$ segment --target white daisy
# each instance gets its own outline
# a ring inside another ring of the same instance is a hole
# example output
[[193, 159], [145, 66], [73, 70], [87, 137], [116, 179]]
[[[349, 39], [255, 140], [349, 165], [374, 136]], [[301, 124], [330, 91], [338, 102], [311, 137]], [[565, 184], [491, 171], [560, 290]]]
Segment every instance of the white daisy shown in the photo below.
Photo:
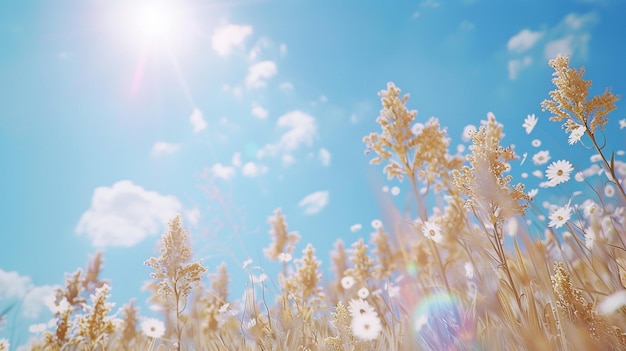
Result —
[[532, 132], [538, 121], [538, 120], [534, 114], [530, 114], [532, 115], [527, 115], [522, 126], [523, 127], [524, 127], [527, 134], [529, 134]]
[[382, 330], [382, 325], [379, 317], [375, 311], [371, 313], [362, 314], [357, 316], [353, 316], [351, 327], [354, 336], [363, 341], [371, 341], [377, 339], [379, 335]]
[[614, 196], [615, 194], [615, 189], [612, 184], [607, 184], [604, 188], [604, 192], [605, 196], [610, 198]]
[[571, 131], [571, 133], [568, 139], [568, 143], [571, 145], [575, 144], [576, 142], [580, 141], [581, 137], [585, 134], [585, 126], [581, 125], [578, 125], [578, 127]]
[[0, 341], [0, 351], [8, 351], [10, 346], [9, 340], [5, 338], [1, 338]]
[[355, 279], [351, 276], [344, 276], [341, 280], [341, 284], [344, 289], [347, 290], [353, 287], [355, 283]]
[[355, 318], [361, 315], [369, 313], [376, 313], [374, 307], [371, 306], [366, 300], [360, 299], [351, 299], [348, 305], [348, 310], [349, 310], [352, 317]]
[[533, 139], [535, 140], [532, 140], [531, 144], [533, 147], [537, 147], [541, 146], [541, 140], [537, 139]]
[[375, 229], [381, 228], [383, 224], [382, 223], [379, 219], [374, 219], [373, 221], [372, 219], [371, 226]]
[[164, 335], [165, 331], [165, 327], [163, 323], [159, 320], [154, 318], [146, 318], [141, 324], [141, 328], [144, 334], [149, 337], [156, 338], [160, 338]]
[[430, 220], [429, 220], [424, 223], [424, 224], [422, 228], [422, 233], [428, 238], [432, 240], [437, 243], [441, 243], [443, 239], [443, 237], [441, 233], [441, 229], [440, 225]]
[[620, 120], [619, 121], [619, 125], [620, 129], [622, 129], [626, 128], [626, 119], [622, 119]]
[[362, 287], [362, 288], [358, 290], [357, 294], [360, 299], [366, 299], [369, 295], [369, 291], [366, 287]]
[[573, 170], [573, 166], [569, 161], [565, 160], [556, 161], [549, 165], [546, 171], [546, 176], [550, 182], [556, 185], [563, 183], [568, 181], [570, 177], [570, 174]]
[[551, 227], [559, 228], [565, 224], [571, 217], [571, 213], [572, 209], [567, 204], [566, 206], [558, 208], [549, 215], [550, 221], [548, 225]]
[[391, 191], [390, 191], [393, 196], [395, 196], [399, 195], [400, 191], [400, 188], [396, 186], [395, 186], [391, 188]]
[[286, 263], [291, 261], [292, 259], [292, 255], [289, 253], [281, 252], [278, 256], [278, 260], [283, 263]]
[[548, 150], [544, 150], [536, 153], [532, 158], [534, 164], [537, 165], [542, 165], [546, 163], [550, 160], [550, 154]]

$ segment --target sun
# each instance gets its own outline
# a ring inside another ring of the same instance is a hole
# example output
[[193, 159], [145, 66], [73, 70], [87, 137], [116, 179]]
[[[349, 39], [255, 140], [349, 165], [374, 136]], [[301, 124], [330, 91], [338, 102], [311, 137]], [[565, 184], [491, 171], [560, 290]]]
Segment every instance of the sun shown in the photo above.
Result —
[[173, 22], [172, 13], [167, 11], [166, 7], [161, 4], [155, 4], [158, 5], [142, 9], [142, 11], [138, 11], [137, 18], [137, 28], [138, 34], [142, 40], [148, 43], [164, 43], [170, 40], [173, 34], [176, 25]]
[[134, 5], [127, 15], [129, 31], [135, 42], [140, 45], [161, 48], [167, 48], [180, 41], [183, 37], [182, 33], [187, 24], [182, 13], [179, 2], [162, 0], [163, 1], [151, 1], [139, 2]]

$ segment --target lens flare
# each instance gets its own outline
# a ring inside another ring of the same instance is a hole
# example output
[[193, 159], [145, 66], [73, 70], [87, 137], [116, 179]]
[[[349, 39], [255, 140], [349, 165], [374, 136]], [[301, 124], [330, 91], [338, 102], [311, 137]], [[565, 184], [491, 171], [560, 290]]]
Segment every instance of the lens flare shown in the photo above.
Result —
[[465, 313], [462, 305], [458, 298], [447, 293], [443, 292], [436, 292], [425, 297], [419, 301], [414, 311], [412, 319], [415, 335], [418, 341], [425, 349], [438, 350], [465, 350], [474, 338], [474, 323]]

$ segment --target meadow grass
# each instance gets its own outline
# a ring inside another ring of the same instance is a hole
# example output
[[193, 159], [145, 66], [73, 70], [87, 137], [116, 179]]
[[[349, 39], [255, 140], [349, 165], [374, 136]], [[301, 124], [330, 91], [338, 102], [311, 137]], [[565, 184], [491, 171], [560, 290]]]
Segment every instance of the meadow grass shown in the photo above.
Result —
[[[109, 300], [111, 287], [100, 279], [101, 255], [94, 256], [87, 268], [68, 275], [64, 287], [47, 303], [56, 320], [29, 348], [35, 350], [487, 350], [626, 350], [626, 218], [624, 214], [626, 165], [604, 139], [603, 131], [611, 121], [607, 118], [619, 97], [608, 92], [589, 98], [590, 81], [583, 80], [584, 69], [570, 69], [567, 57], [560, 56], [550, 61], [555, 89], [541, 106], [552, 114], [551, 121], [562, 122], [572, 148], [589, 141], [594, 154], [588, 164], [573, 165], [568, 159], [551, 162], [548, 149], [520, 159], [513, 148], [503, 144], [503, 125], [490, 113], [478, 128], [466, 128], [465, 136], [472, 142], [468, 149], [449, 152], [450, 140], [436, 118], [416, 124], [417, 112], [407, 109], [408, 98], [392, 82], [380, 93], [382, 109], [377, 120], [381, 130], [365, 137], [366, 151], [374, 156], [370, 163], [383, 165], [387, 178], [410, 182], [416, 210], [397, 223], [374, 222], [375, 232], [348, 245], [338, 238], [330, 259], [334, 276], [323, 279], [315, 248], [309, 243], [300, 252], [296, 249], [302, 238], [288, 228], [286, 217], [279, 209], [269, 218], [271, 243], [263, 252], [268, 260], [283, 263], [277, 277], [250, 275], [250, 282], [242, 299], [230, 298], [228, 267], [223, 263], [209, 276], [201, 261], [194, 261], [188, 237], [179, 216], [172, 219], [162, 240], [160, 256], [145, 261], [153, 270], [148, 288], [152, 293], [150, 303], [162, 307], [162, 319], [143, 318], [132, 300], [115, 314]], [[528, 191], [518, 178], [514, 184], [511, 169], [526, 162], [534, 164], [542, 192], [554, 191], [575, 181], [587, 188], [560, 199], [560, 204], [535, 204], [536, 188]], [[533, 114], [524, 121], [525, 132], [531, 134], [538, 120]], [[8, 348], [8, 340], [0, 340], [0, 350]]]

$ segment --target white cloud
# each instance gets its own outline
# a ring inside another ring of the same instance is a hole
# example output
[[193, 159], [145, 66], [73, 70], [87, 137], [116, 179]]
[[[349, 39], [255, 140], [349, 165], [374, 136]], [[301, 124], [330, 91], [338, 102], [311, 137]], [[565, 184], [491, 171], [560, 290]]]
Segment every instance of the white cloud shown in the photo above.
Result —
[[248, 70], [248, 74], [246, 77], [246, 86], [249, 88], [258, 88], [265, 87], [266, 85], [265, 79], [271, 78], [272, 76], [276, 75], [277, 71], [277, 67], [275, 63], [271, 61], [266, 60], [257, 63], [250, 66]]
[[288, 49], [286, 44], [285, 43], [281, 43], [279, 47], [279, 49], [280, 57], [283, 58], [286, 56]]
[[248, 25], [239, 25], [230, 24], [223, 26], [216, 29], [212, 37], [212, 48], [221, 56], [228, 56], [234, 48], [242, 46], [246, 38], [253, 33], [253, 28]]
[[179, 151], [181, 147], [180, 144], [179, 144], [160, 141], [154, 144], [152, 148], [152, 155], [155, 156], [166, 155], [173, 154]]
[[237, 152], [233, 154], [232, 161], [231, 161], [233, 166], [236, 167], [240, 167], [242, 164], [242, 158], [241, 160], [242, 155], [241, 152]]
[[279, 85], [279, 89], [287, 91], [289, 90], [293, 90], [294, 88], [293, 84], [289, 82], [284, 82]]
[[235, 174], [235, 170], [234, 168], [229, 166], [225, 166], [220, 163], [215, 163], [210, 169], [213, 174], [217, 177], [223, 179], [228, 180], [234, 176]]
[[518, 77], [521, 70], [531, 65], [532, 63], [532, 59], [530, 56], [526, 56], [522, 59], [513, 59], [509, 60], [508, 65], [509, 77], [512, 81]]
[[110, 187], [99, 187], [94, 190], [90, 208], [82, 215], [76, 228], [77, 235], [87, 235], [91, 240], [93, 245], [97, 247], [114, 246], [121, 246], [130, 247], [142, 241], [148, 236], [157, 234], [172, 217], [181, 211], [182, 206], [176, 197], [162, 195], [154, 191], [148, 191], [128, 180], [123, 180], [117, 182]]
[[572, 56], [576, 55], [583, 59], [587, 57], [588, 46], [591, 36], [590, 31], [599, 21], [599, 17], [593, 12], [585, 14], [579, 14], [571, 13], [564, 17], [564, 19], [551, 30], [550, 40], [545, 44], [544, 51], [544, 57], [549, 60], [560, 54]]
[[46, 285], [38, 286], [34, 285], [30, 277], [21, 275], [17, 272], [13, 271], [8, 272], [0, 269], [0, 300], [5, 300], [17, 299], [21, 300], [21, 312], [24, 317], [31, 318], [38, 318], [42, 310], [45, 305], [44, 300], [45, 296], [53, 295], [55, 290], [59, 286]]
[[288, 153], [298, 149], [302, 144], [312, 145], [314, 136], [316, 135], [317, 128], [315, 118], [299, 110], [294, 110], [283, 115], [277, 120], [277, 125], [282, 128], [288, 128], [277, 143], [265, 145], [257, 154], [258, 157], [275, 156], [281, 153]]
[[308, 215], [312, 215], [319, 212], [328, 204], [329, 200], [329, 191], [318, 191], [305, 196], [298, 204], [299, 207], [304, 207], [304, 213]]
[[194, 226], [197, 226], [202, 216], [200, 211], [197, 207], [193, 209], [186, 212], [186, 217], [190, 224]]
[[268, 111], [264, 108], [262, 106], [258, 105], [255, 104], [252, 109], [251, 112], [252, 115], [258, 118], [263, 119], [267, 118], [268, 114]]
[[330, 164], [331, 159], [331, 155], [329, 151], [327, 149], [323, 148], [321, 148], [318, 153], [318, 156], [323, 166], [329, 166]]
[[243, 165], [242, 169], [242, 173], [244, 176], [251, 177], [256, 177], [267, 172], [267, 167], [263, 165], [259, 165], [253, 162], [247, 162]]
[[203, 116], [203, 114], [198, 108], [194, 109], [189, 119], [193, 127], [193, 133], [197, 133], [201, 131], [207, 127], [207, 124]]
[[270, 47], [272, 43], [269, 39], [265, 38], [260, 38], [255, 44], [251, 50], [250, 49], [249, 58], [252, 61], [256, 60], [261, 52], [266, 49]]
[[553, 40], [547, 43], [546, 42], [544, 53], [545, 51], [545, 57], [550, 59], [555, 57], [558, 55], [571, 56], [574, 51], [573, 42], [574, 44], [574, 37], [571, 35], [557, 40]]
[[533, 47], [537, 42], [544, 34], [543, 32], [534, 32], [528, 29], [523, 29], [517, 34], [509, 39], [507, 46], [509, 52], [517, 53], [521, 53], [526, 51]]

